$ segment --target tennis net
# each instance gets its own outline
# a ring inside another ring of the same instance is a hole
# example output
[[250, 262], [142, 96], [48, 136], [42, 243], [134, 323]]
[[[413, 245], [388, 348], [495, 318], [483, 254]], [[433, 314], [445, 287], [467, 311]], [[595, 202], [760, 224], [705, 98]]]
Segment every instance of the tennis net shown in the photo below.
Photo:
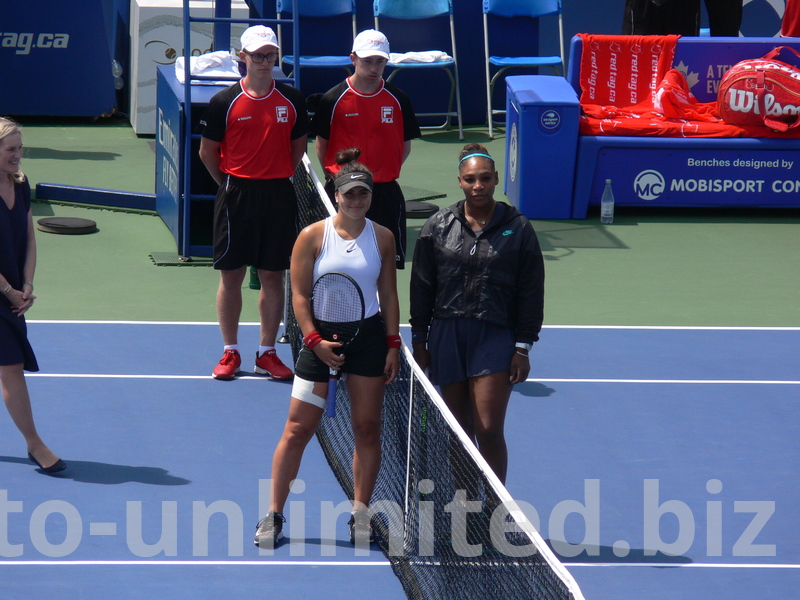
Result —
[[[580, 600], [584, 599], [575, 581], [527, 519], [462, 430], [433, 387], [414, 362], [408, 348], [402, 348], [400, 374], [386, 390], [382, 420], [382, 463], [371, 506], [376, 541], [390, 562], [409, 599], [462, 600], [496, 598], [536, 600]], [[345, 493], [353, 499], [352, 461], [354, 445], [346, 387], [340, 384], [337, 394], [337, 417], [323, 418], [317, 431], [318, 440], [335, 475]], [[306, 156], [294, 179], [302, 227], [333, 214], [334, 209]], [[286, 326], [295, 359], [302, 343], [302, 336], [290, 306]]]

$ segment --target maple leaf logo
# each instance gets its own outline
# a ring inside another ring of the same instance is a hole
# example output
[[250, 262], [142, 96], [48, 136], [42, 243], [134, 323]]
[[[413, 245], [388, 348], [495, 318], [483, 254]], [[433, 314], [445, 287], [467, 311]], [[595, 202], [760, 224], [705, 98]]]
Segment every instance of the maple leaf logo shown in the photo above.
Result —
[[678, 65], [673, 68], [683, 73], [686, 78], [689, 89], [690, 89], [699, 82], [699, 73], [691, 72], [688, 66], [682, 60]]

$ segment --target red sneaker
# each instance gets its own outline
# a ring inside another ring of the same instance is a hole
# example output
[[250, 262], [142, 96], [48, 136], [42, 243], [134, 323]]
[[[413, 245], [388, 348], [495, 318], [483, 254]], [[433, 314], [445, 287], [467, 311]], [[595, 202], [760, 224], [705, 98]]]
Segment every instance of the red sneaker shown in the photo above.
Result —
[[259, 356], [256, 352], [256, 357], [254, 371], [259, 374], [269, 375], [272, 379], [279, 380], [287, 380], [293, 378], [293, 373], [280, 359], [277, 355], [275, 350], [270, 350]]
[[212, 377], [221, 380], [232, 380], [239, 371], [241, 364], [241, 359], [238, 351], [231, 349], [227, 349], [224, 353], [222, 358], [213, 371]]

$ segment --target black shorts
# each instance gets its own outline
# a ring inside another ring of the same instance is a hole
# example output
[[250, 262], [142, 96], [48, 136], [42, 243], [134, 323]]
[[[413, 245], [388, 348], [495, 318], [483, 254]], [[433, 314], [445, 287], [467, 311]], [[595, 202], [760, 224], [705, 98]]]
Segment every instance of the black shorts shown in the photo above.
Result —
[[[341, 372], [368, 377], [379, 377], [384, 375], [387, 351], [385, 326], [381, 315], [378, 313], [365, 321], [356, 337], [344, 353], [345, 359]], [[329, 367], [321, 361], [313, 351], [304, 346], [300, 352], [295, 368], [296, 375], [305, 380], [317, 382], [326, 382], [329, 378]]]
[[289, 179], [249, 180], [226, 175], [216, 197], [214, 215], [214, 268], [220, 270], [233, 270], [249, 265], [261, 270], [281, 271], [289, 268], [291, 252], [297, 236], [297, 201], [293, 185]]
[[404, 269], [406, 252], [406, 213], [405, 200], [400, 186], [396, 181], [374, 183], [371, 207], [365, 216], [373, 221], [388, 228], [394, 234], [396, 249], [396, 265], [398, 269]]
[[[376, 182], [373, 186], [372, 202], [366, 217], [390, 230], [395, 237], [396, 255], [396, 269], [404, 269], [406, 253], [406, 210], [405, 199], [400, 186], [396, 180], [389, 182]], [[335, 204], [335, 198], [333, 186], [333, 181], [329, 179], [325, 186], [331, 200]]]

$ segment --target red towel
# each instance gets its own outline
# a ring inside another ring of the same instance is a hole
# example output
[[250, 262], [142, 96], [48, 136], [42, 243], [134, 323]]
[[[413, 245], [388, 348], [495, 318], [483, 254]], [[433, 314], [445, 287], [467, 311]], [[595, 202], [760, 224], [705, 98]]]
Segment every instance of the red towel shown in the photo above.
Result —
[[586, 135], [656, 136], [677, 137], [800, 137], [800, 127], [785, 133], [776, 132], [764, 127], [740, 127], [726, 123], [719, 117], [716, 102], [701, 103], [690, 93], [684, 74], [671, 68], [677, 42], [679, 36], [617, 36], [580, 34], [583, 41], [580, 78], [582, 92], [580, 100], [581, 108], [580, 133]]
[[630, 107], [644, 103], [653, 107], [656, 89], [672, 64], [679, 35], [657, 36], [580, 34], [582, 45], [580, 80], [582, 94], [579, 103], [589, 105], [612, 105], [618, 107]]

